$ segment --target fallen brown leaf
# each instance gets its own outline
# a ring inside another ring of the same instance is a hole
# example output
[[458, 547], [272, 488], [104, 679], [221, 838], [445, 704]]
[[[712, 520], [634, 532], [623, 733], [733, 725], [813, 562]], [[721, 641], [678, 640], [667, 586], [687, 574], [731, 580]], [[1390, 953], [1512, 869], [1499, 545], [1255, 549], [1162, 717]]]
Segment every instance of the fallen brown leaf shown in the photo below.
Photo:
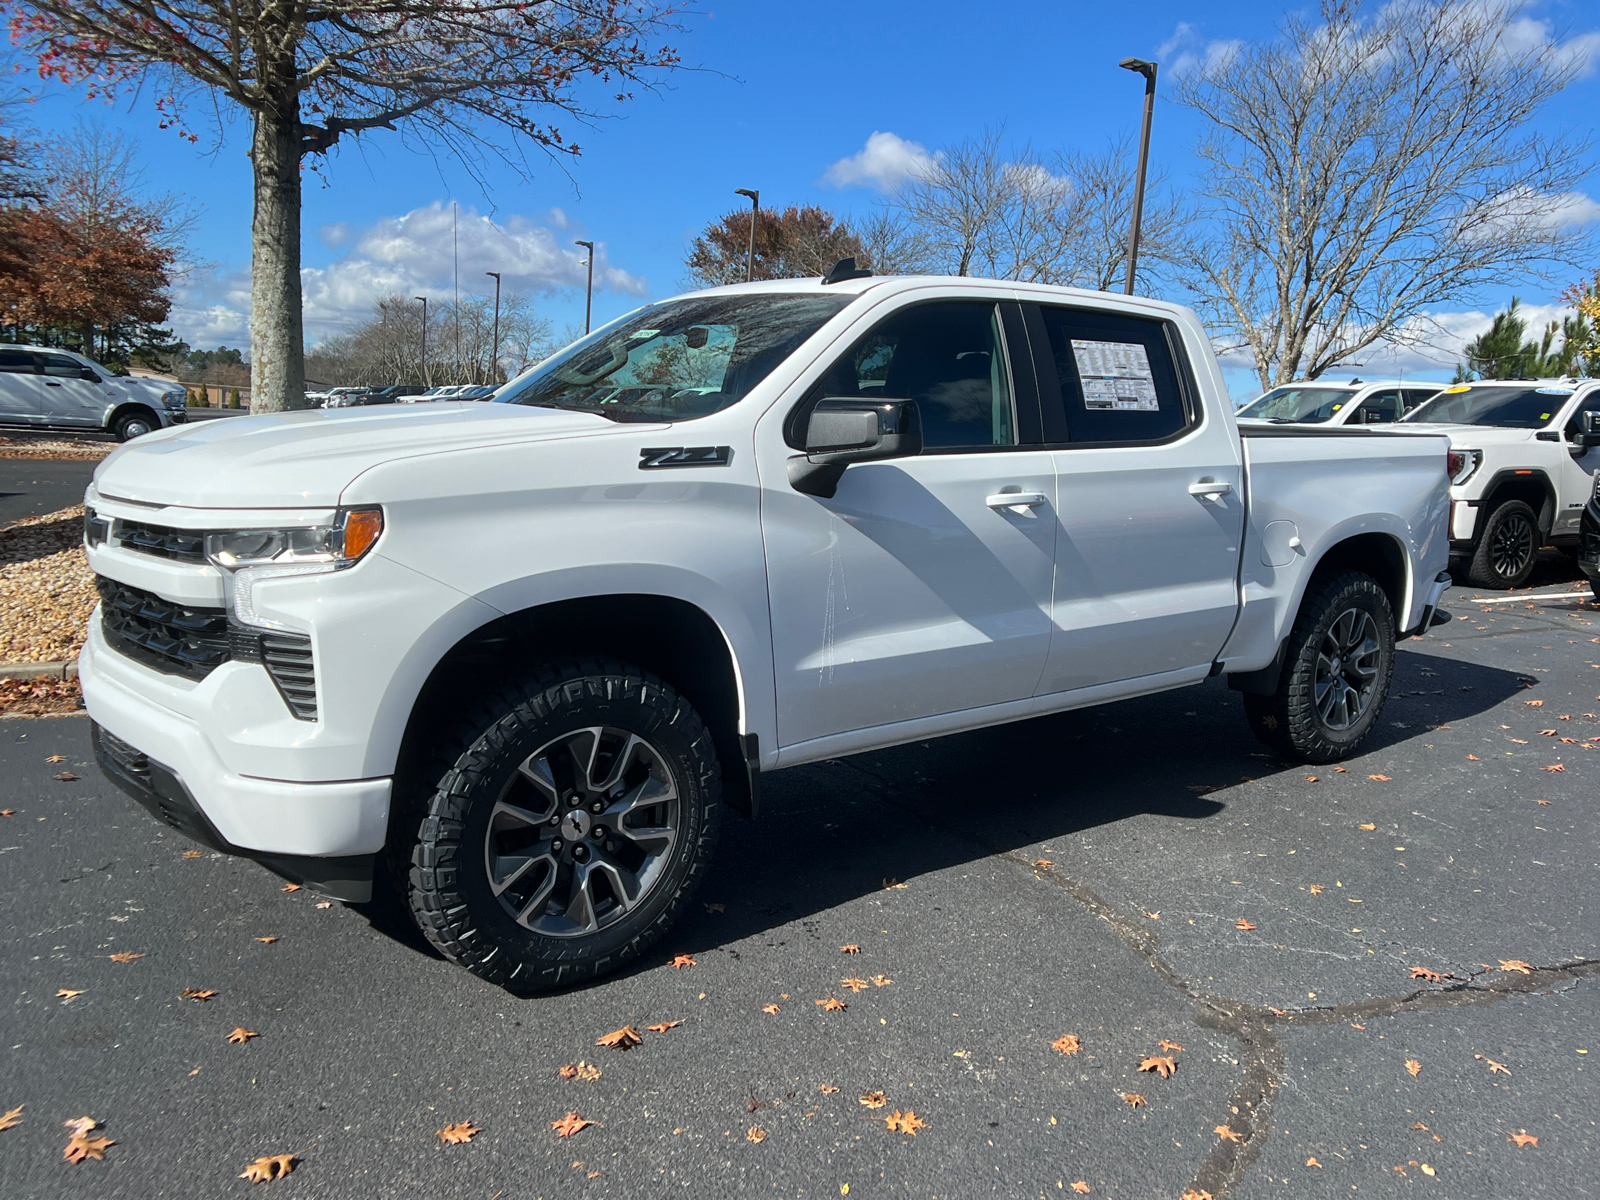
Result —
[[781, 1011], [780, 1006], [775, 1003], [770, 1003], [763, 1006], [761, 1011], [767, 1014], [774, 1015]]
[[838, 1092], [842, 1089], [832, 1085], [825, 1084], [820, 1086], [820, 1091], [825, 1094], [833, 1094]]
[[291, 893], [301, 890], [301, 885], [294, 883], [287, 883], [280, 888], [280, 892]]
[[858, 993], [869, 987], [868, 981], [854, 977], [847, 977], [840, 980], [841, 986], [853, 992]]
[[882, 974], [876, 974], [870, 977], [873, 985], [877, 987], [884, 987], [889, 986], [894, 982], [891, 978]]
[[1416, 966], [1410, 968], [1410, 979], [1423, 979], [1433, 983], [1440, 983], [1443, 979], [1454, 977], [1444, 973], [1436, 972], [1424, 967]]
[[1368, 778], [1375, 781], [1382, 781], [1386, 782], [1391, 780], [1389, 776], [1382, 774], [1370, 774]]
[[698, 965], [697, 960], [688, 954], [681, 954], [674, 956], [667, 964], [678, 970]]
[[1322, 1169], [1322, 1164], [1314, 1156], [1307, 1158], [1305, 1166], [1309, 1167], [1313, 1167], [1318, 1169]]
[[114, 1140], [103, 1137], [90, 1138], [82, 1134], [72, 1137], [62, 1153], [65, 1160], [74, 1163], [79, 1163], [87, 1159], [104, 1160], [106, 1148], [114, 1144]]
[[1543, 736], [1554, 737], [1558, 735], [1558, 729], [1543, 729], [1538, 731], [1539, 735]]
[[815, 1000], [814, 1003], [824, 1009], [824, 1011], [840, 1011], [844, 1010], [848, 1007], [846, 1003], [834, 997], [830, 996], [826, 998]]
[[253, 1183], [266, 1182], [284, 1177], [292, 1172], [297, 1161], [297, 1157], [291, 1153], [271, 1156], [263, 1156], [250, 1163], [238, 1177], [246, 1179]]
[[891, 1132], [898, 1132], [915, 1137], [921, 1129], [926, 1128], [926, 1123], [919, 1118], [913, 1110], [907, 1109], [902, 1113], [899, 1109], [885, 1118], [887, 1129]]
[[1323, 885], [1317, 884], [1313, 884], [1309, 886], [1309, 894], [1316, 895], [1322, 894], [1325, 889]]
[[839, 948], [841, 952], [847, 955], [857, 955], [862, 951], [859, 944], [849, 944], [841, 945]]
[[1142, 914], [1148, 919], [1158, 920], [1161, 914], [1159, 909], [1154, 911], [1147, 911]]
[[0, 809], [0, 817], [9, 817], [14, 816], [17, 810], [8, 808], [4, 809]]
[[1248, 931], [1256, 929], [1258, 927], [1246, 918], [1240, 918], [1235, 923], [1235, 928], [1241, 930]]
[[595, 1044], [600, 1047], [613, 1048], [624, 1051], [641, 1043], [642, 1040], [637, 1030], [631, 1025], [626, 1026], [606, 1034], [599, 1038]]
[[226, 1040], [232, 1044], [243, 1044], [260, 1035], [255, 1031], [239, 1026], [226, 1035]]
[[1363, 823], [1358, 825], [1358, 828], [1364, 831], [1373, 831], [1376, 827], [1375, 823]]
[[145, 956], [143, 953], [137, 953], [125, 951], [111, 954], [107, 957], [112, 961], [118, 963], [128, 963]]
[[180, 994], [180, 998], [187, 998], [202, 1002], [206, 1002], [213, 998], [220, 993], [215, 989], [202, 989], [184, 988]]
[[1511, 1074], [1507, 1065], [1494, 1060], [1485, 1058], [1485, 1062], [1488, 1064], [1491, 1074], [1498, 1073]]
[[252, 940], [265, 944], [272, 944], [281, 939], [275, 935], [273, 936], [262, 936], [256, 937]]
[[551, 1128], [562, 1138], [567, 1138], [595, 1123], [582, 1118], [574, 1111], [570, 1111], [564, 1118], [550, 1122]]
[[1125, 1093], [1123, 1096], [1124, 1101], [1131, 1107], [1136, 1108], [1144, 1106], [1147, 1104], [1146, 1098], [1141, 1094], [1135, 1093]]
[[887, 1100], [885, 1093], [881, 1091], [871, 1091], [862, 1094], [859, 1098], [858, 1103], [871, 1109], [876, 1109], [886, 1106]]
[[1469, 761], [1481, 761], [1477, 755], [1469, 754], [1466, 756]]
[[1226, 1125], [1219, 1125], [1214, 1128], [1214, 1132], [1218, 1135], [1220, 1140], [1242, 1143], [1244, 1140], [1244, 1135], [1240, 1132], [1232, 1130], [1230, 1126]]
[[8, 1130], [21, 1123], [21, 1115], [25, 1106], [19, 1106], [0, 1115], [0, 1131]]
[[61, 988], [55, 993], [56, 997], [68, 1001], [84, 993], [86, 989], [75, 989]]
[[478, 1133], [483, 1131], [468, 1121], [448, 1124], [436, 1132], [436, 1136], [445, 1144], [459, 1144], [469, 1142]]
[[1071, 1055], [1077, 1053], [1082, 1049], [1079, 1037], [1073, 1034], [1065, 1034], [1050, 1044], [1052, 1048], [1065, 1055]]
[[1552, 802], [1544, 799], [1541, 799], [1536, 801], [1539, 805], [1544, 806], [1550, 806]]
[[86, 1115], [63, 1121], [63, 1127], [69, 1130], [75, 1136], [84, 1136], [99, 1126], [99, 1122], [91, 1116]]
[[1499, 960], [1499, 965], [1501, 970], [1526, 974], [1530, 974], [1532, 969], [1530, 964], [1522, 960]]
[[673, 1021], [669, 1022], [662, 1022], [646, 1026], [646, 1030], [657, 1033], [664, 1033], [675, 1027], [681, 1026], [682, 1021]]
[[65, 755], [55, 754], [48, 756], [45, 760], [46, 763], [52, 764], [66, 761], [67, 757]]
[[[65, 782], [69, 782], [76, 781], [80, 778], [70, 771], [63, 770], [52, 777], [54, 781]], [[103, 1157], [97, 1155], [94, 1157]]]
[[1171, 1052], [1184, 1052], [1185, 1048], [1181, 1045], [1168, 1039], [1161, 1039], [1157, 1045], [1162, 1049]]
[[182, 852], [181, 857], [187, 859], [197, 859], [203, 857], [203, 852], [197, 849], [189, 849]]
[[1089, 1184], [1085, 1181], [1074, 1181], [1070, 1186], [1073, 1192], [1080, 1194], [1089, 1194], [1092, 1190]]
[[575, 1078], [588, 1081], [600, 1078], [602, 1074], [601, 1069], [581, 1060], [577, 1063], [564, 1065], [558, 1069], [558, 1075], [565, 1080]]
[[751, 1126], [747, 1131], [746, 1136], [746, 1140], [754, 1144], [758, 1144], [764, 1141], [767, 1137], [767, 1133], [761, 1126]]
[[1334, 769], [1335, 773], [1348, 773], [1348, 769], [1341, 766], [1335, 766]]
[[1148, 1056], [1141, 1060], [1138, 1068], [1139, 1072], [1153, 1072], [1164, 1078], [1169, 1078], [1175, 1070], [1175, 1060], [1169, 1056]]
[[1528, 707], [1541, 707], [1545, 704], [1543, 700], [1529, 700], [1524, 702]]
[[324, 900], [315, 903], [314, 907], [317, 909], [324, 910], [332, 908], [332, 900]]
[[1413, 1059], [1408, 1059], [1405, 1063], [1406, 1070], [1415, 1078], [1419, 1076], [1423, 1065], [1417, 1060]]
[[1304, 777], [1305, 781], [1313, 783], [1319, 782], [1319, 777], [1313, 775], [1309, 775]]
[[1429, 1164], [1425, 1162], [1420, 1164], [1420, 1170], [1427, 1176], [1432, 1177], [1436, 1175], [1436, 1170]]
[[1565, 766], [1559, 763], [1539, 768], [1543, 771], [1561, 773], [1565, 773]]
[[1051, 868], [1054, 864], [1053, 860], [1041, 858], [1033, 861], [1032, 865], [1036, 868], [1041, 870]]
[[1214, 1200], [1213, 1195], [1209, 1191], [1203, 1190], [1186, 1189], [1179, 1200]]
[[1508, 1140], [1515, 1144], [1520, 1148], [1524, 1148], [1528, 1146], [1538, 1147], [1539, 1137], [1535, 1135], [1529, 1135], [1524, 1131], [1519, 1130], [1517, 1133], [1509, 1135]]

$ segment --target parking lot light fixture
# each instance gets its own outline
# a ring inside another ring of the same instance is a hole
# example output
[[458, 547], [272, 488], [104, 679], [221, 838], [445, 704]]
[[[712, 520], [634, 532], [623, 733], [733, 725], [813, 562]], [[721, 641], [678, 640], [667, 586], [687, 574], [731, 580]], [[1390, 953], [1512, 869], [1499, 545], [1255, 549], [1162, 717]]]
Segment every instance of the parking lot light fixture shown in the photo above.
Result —
[[422, 296], [414, 297], [422, 303], [421, 360], [421, 370], [424, 388], [430, 386], [430, 378], [427, 365], [427, 330], [428, 326], [427, 307], [427, 298]]
[[1134, 290], [1137, 259], [1145, 189], [1158, 64], [1129, 56], [1119, 63], [1120, 67], [1143, 75], [1145, 79], [1144, 109], [1133, 206], [1130, 225], [1125, 284], [1125, 293], [1131, 295]]
[[585, 248], [588, 252], [585, 323], [585, 334], [589, 334], [591, 327], [594, 254], [594, 241], [576, 240], [574, 244]]
[[749, 198], [752, 206], [748, 241], [746, 282], [753, 281], [755, 246], [756, 225], [759, 213], [759, 189], [735, 189], [735, 194]]
[[485, 271], [486, 275], [495, 278], [496, 284], [491, 351], [488, 382], [492, 385], [498, 383], [498, 353], [499, 349], [498, 326], [498, 319], [500, 303], [501, 281], [501, 272]]

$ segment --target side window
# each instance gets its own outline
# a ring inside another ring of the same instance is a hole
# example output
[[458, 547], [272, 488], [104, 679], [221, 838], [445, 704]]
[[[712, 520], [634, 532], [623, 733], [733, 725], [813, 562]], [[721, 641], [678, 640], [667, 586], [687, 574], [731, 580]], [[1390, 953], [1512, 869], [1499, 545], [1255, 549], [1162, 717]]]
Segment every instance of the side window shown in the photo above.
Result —
[[1176, 435], [1194, 423], [1195, 416], [1183, 393], [1164, 322], [1093, 310], [1039, 306], [1046, 347], [1036, 346], [1046, 442], [1058, 443], [1154, 442]]
[[1360, 413], [1363, 423], [1384, 423], [1397, 421], [1403, 413], [1399, 389], [1387, 389], [1372, 394], [1362, 402]]
[[836, 362], [791, 416], [786, 435], [791, 446], [803, 448], [805, 422], [816, 402], [825, 397], [917, 400], [923, 427], [925, 451], [1016, 445], [1017, 440], [1011, 388], [996, 304], [986, 301], [940, 301], [912, 306], [885, 319]]
[[83, 366], [75, 360], [64, 355], [52, 354], [41, 354], [43, 374], [56, 377], [67, 378], [82, 378]]
[[1403, 394], [1405, 399], [1405, 411], [1408, 412], [1412, 409], [1419, 406], [1436, 394], [1438, 389], [1414, 390], [1407, 389]]
[[37, 374], [34, 355], [28, 352], [12, 350], [0, 350], [0, 373]]
[[1564, 428], [1565, 437], [1569, 440], [1579, 431], [1583, 413], [1600, 410], [1600, 390], [1595, 390], [1579, 402]]

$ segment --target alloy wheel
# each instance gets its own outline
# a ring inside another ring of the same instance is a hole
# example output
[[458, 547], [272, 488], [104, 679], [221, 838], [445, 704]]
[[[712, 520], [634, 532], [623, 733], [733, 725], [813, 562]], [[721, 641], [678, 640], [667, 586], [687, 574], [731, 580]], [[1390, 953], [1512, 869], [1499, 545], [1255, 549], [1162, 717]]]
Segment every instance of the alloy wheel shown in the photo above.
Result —
[[1344, 612], [1331, 624], [1318, 649], [1313, 686], [1313, 696], [1320, 719], [1330, 729], [1340, 731], [1349, 729], [1365, 714], [1373, 700], [1380, 676], [1382, 646], [1376, 621], [1365, 609], [1352, 607]]
[[521, 763], [490, 814], [485, 840], [485, 863], [490, 890], [507, 913], [524, 927], [548, 937], [579, 937], [602, 930], [638, 907], [660, 881], [679, 837], [681, 822], [679, 796], [665, 758], [650, 742], [626, 730], [594, 725], [566, 733], [538, 748]]
[[1534, 527], [1521, 512], [1514, 512], [1499, 522], [1491, 534], [1490, 549], [1490, 562], [1496, 574], [1503, 579], [1515, 579], [1525, 570], [1536, 549]]

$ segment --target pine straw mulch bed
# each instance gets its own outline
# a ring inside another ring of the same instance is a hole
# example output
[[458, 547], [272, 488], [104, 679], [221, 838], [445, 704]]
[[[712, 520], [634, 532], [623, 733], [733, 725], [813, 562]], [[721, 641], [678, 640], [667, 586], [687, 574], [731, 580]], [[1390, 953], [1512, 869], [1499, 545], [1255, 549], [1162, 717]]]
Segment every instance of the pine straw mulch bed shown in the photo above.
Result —
[[53, 513], [22, 519], [0, 530], [0, 663], [43, 662], [75, 659], [84, 642], [90, 615], [98, 599], [93, 577], [81, 545], [83, 507], [79, 505]]

